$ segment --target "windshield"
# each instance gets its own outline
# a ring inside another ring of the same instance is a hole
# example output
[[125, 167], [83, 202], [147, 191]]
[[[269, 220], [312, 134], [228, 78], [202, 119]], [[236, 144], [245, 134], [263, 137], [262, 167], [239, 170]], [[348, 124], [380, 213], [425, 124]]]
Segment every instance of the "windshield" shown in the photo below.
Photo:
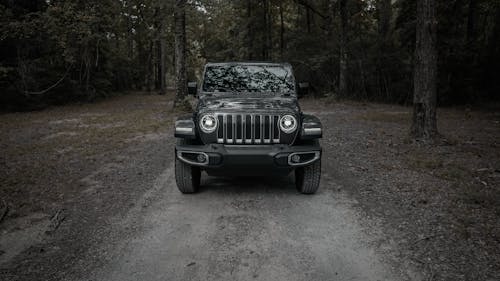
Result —
[[237, 93], [248, 92], [275, 93], [290, 93], [294, 91], [294, 80], [290, 67], [275, 65], [215, 65], [206, 67], [203, 88], [203, 92], [239, 92]]

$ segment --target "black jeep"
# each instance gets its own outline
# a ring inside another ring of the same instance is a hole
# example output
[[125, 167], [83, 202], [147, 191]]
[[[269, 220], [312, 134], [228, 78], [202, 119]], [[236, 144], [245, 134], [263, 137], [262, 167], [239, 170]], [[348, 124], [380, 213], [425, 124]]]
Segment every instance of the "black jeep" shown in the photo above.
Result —
[[294, 172], [297, 189], [302, 193], [309, 194], [315, 193], [319, 187], [321, 171], [321, 147], [318, 139], [322, 137], [322, 125], [317, 117], [302, 113], [297, 99], [308, 93], [308, 83], [296, 83], [291, 65], [271, 63], [209, 63], [205, 67], [200, 90], [195, 82], [188, 83], [189, 95], [196, 95], [199, 99], [196, 110], [193, 115], [179, 118], [175, 124], [175, 136], [178, 140], [175, 150], [175, 173], [178, 189], [183, 193], [195, 193], [200, 185], [201, 171], [205, 171], [210, 175], [220, 176], [277, 174], [284, 175]]

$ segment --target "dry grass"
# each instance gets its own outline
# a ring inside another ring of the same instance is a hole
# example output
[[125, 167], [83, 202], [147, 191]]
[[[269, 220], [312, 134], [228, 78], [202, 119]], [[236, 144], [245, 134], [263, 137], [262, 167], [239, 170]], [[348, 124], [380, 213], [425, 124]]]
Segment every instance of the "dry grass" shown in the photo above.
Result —
[[410, 120], [410, 113], [406, 111], [375, 111], [371, 110], [359, 115], [357, 115], [357, 119], [360, 120], [372, 122], [398, 123], [401, 124], [409, 124]]
[[[127, 139], [139, 134], [166, 132], [171, 123], [167, 115], [167, 103], [165, 98], [161, 99], [157, 97], [135, 95], [133, 96], [118, 97], [97, 104], [82, 106], [72, 106], [50, 109], [42, 112], [5, 114], [0, 117], [1, 121], [0, 130], [9, 138], [2, 140], [2, 145], [8, 149], [2, 150], [8, 158], [23, 155], [28, 155], [32, 153], [54, 153], [63, 149], [70, 149], [87, 155], [101, 153], [102, 146], [116, 145], [120, 146], [126, 144]], [[143, 106], [148, 103], [159, 103], [154, 106]]]
[[326, 136], [322, 143], [325, 153], [335, 156], [327, 168], [334, 170], [339, 169], [337, 176], [355, 180], [353, 184], [344, 187], [359, 203], [363, 211], [382, 218], [387, 239], [398, 245], [397, 261], [407, 258], [412, 261], [417, 261], [416, 267], [430, 280], [500, 280], [500, 236], [500, 142], [500, 114], [498, 108], [487, 110], [456, 108], [438, 108], [438, 129], [443, 139], [440, 143], [428, 144], [412, 141], [408, 135], [411, 117], [410, 108], [379, 104], [356, 104], [341, 102], [332, 106], [313, 104], [304, 106], [316, 112], [328, 112], [319, 117], [332, 134]]
[[83, 172], [75, 169], [84, 169], [105, 163], [113, 156], [149, 136], [165, 136], [170, 130], [176, 113], [169, 109], [171, 103], [167, 96], [134, 94], [126, 96], [119, 96], [93, 104], [71, 105], [52, 108], [43, 111], [26, 113], [10, 113], [0, 115], [0, 130], [2, 134], [0, 141], [0, 186], [0, 197], [6, 198], [17, 212], [33, 211], [44, 206], [44, 200], [48, 203], [65, 193], [64, 189], [81, 178]]
[[421, 150], [419, 151], [414, 151], [407, 154], [406, 159], [409, 168], [421, 172], [433, 174], [433, 175], [446, 180], [455, 181], [461, 182], [471, 177], [473, 173], [472, 169], [464, 166], [460, 161], [456, 161], [452, 158], [445, 158], [439, 155], [433, 155]]

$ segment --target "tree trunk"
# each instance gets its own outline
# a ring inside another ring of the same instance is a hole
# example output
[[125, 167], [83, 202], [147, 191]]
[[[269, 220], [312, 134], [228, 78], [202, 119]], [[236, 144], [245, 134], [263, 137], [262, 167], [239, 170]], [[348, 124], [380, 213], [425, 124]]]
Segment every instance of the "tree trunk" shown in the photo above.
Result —
[[414, 98], [413, 102], [414, 106], [411, 134], [414, 139], [431, 140], [437, 136], [436, 106], [437, 100], [437, 52], [436, 48], [437, 30], [437, 22], [435, 16], [435, 0], [419, 0], [417, 4], [416, 46], [415, 55], [414, 86]]
[[285, 30], [284, 25], [284, 21], [283, 4], [283, 0], [280, 0], [279, 4], [280, 22], [280, 57], [283, 61], [284, 57], [284, 50], [285, 46], [284, 37]]
[[378, 98], [384, 98], [388, 101], [390, 98], [390, 90], [387, 82], [390, 78], [387, 73], [386, 68], [391, 65], [391, 61], [389, 60], [387, 55], [390, 51], [391, 45], [391, 29], [392, 7], [392, 0], [378, 0], [377, 3], [378, 25], [378, 43], [377, 50], [378, 48], [377, 65], [376, 63], [377, 71], [376, 77], [378, 94]]
[[328, 15], [329, 13], [328, 20], [328, 27], [327, 34], [329, 38], [333, 38], [334, 34], [334, 28], [335, 28], [334, 24], [334, 20], [336, 16], [336, 4], [337, 0], [330, 0], [328, 4]]
[[341, 23], [339, 42], [340, 40], [339, 55], [339, 84], [338, 91], [340, 96], [343, 97], [347, 96], [347, 29], [348, 19], [347, 4], [348, 0], [339, 0], [340, 19], [341, 18], [340, 25]]
[[156, 57], [155, 55], [154, 72], [154, 84], [155, 90], [160, 89], [161, 89], [161, 43], [159, 40], [155, 40], [155, 51]]
[[299, 1], [294, 1], [296, 4], [297, 12], [296, 10], [297, 15], [295, 23], [296, 29], [299, 30], [302, 26], [302, 21], [301, 23], [302, 16], [301, 3], [300, 5]]
[[166, 94], [166, 58], [165, 54], [166, 50], [166, 40], [162, 34], [162, 38], [160, 40], [160, 60], [161, 58], [160, 67], [160, 94], [162, 95]]
[[266, 27], [267, 35], [268, 57], [268, 59], [272, 59], [273, 57], [272, 50], [273, 52], [273, 45], [272, 32], [273, 28], [272, 11], [272, 4], [270, 0], [269, 1], [267, 5], [267, 29]]
[[248, 51], [247, 56], [248, 60], [253, 60], [254, 58], [253, 50], [254, 38], [253, 26], [252, 13], [252, 0], [247, 0], [247, 47]]
[[149, 41], [149, 46], [147, 52], [148, 53], [146, 57], [147, 59], [147, 64], [145, 74], [145, 79], [146, 89], [149, 93], [153, 90], [154, 86], [155, 74], [154, 67], [154, 41]]
[[477, 1], [475, 0], [469, 0], [468, 14], [467, 23], [467, 37], [466, 39], [469, 46], [473, 44], [476, 39], [476, 23], [477, 5]]
[[176, 88], [176, 94], [174, 102], [174, 107], [181, 105], [183, 101], [186, 97], [188, 92], [187, 85], [186, 57], [186, 32], [185, 28], [186, 20], [186, 14], [185, 10], [186, 4], [186, 0], [176, 0], [175, 5], [174, 11], [175, 39], [175, 54]]
[[[130, 59], [133, 59], [134, 57], [134, 35], [133, 31], [135, 27], [134, 28], [133, 22], [130, 16], [129, 16], [127, 18], [127, 39], [128, 55]], [[127, 4], [127, 11], [129, 15], [133, 14], [132, 13], [132, 9], [130, 4], [128, 2]]]
[[379, 36], [381, 40], [385, 43], [389, 39], [392, 13], [392, 3], [391, 5], [392, 0], [378, 0], [377, 6], [378, 18], [378, 22]]
[[310, 7], [308, 6], [306, 6], [306, 21], [307, 33], [310, 33], [311, 31], [311, 22]]
[[160, 33], [159, 31], [160, 39], [159, 37], [160, 43], [160, 49], [159, 60], [160, 58], [159, 68], [160, 92], [161, 96], [166, 94], [166, 45], [165, 30], [166, 26], [165, 24], [165, 20], [163, 17], [164, 13], [165, 14], [163, 2], [164, 1], [160, 2], [159, 11], [160, 16], [159, 17], [159, 23]]
[[263, 17], [264, 31], [262, 35], [263, 36], [262, 41], [262, 56], [263, 60], [267, 60], [269, 56], [269, 47], [268, 43], [269, 35], [268, 13], [268, 0], [263, 0]]

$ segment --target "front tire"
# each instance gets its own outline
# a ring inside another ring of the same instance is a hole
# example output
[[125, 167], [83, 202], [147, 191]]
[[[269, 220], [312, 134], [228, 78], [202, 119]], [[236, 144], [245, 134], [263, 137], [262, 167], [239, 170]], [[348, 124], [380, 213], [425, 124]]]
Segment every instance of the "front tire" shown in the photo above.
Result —
[[321, 159], [312, 164], [304, 167], [297, 168], [295, 171], [295, 180], [296, 186], [298, 191], [304, 194], [312, 194], [316, 193], [318, 189], [320, 184], [321, 170]]
[[[180, 192], [186, 194], [196, 193], [199, 189], [201, 178], [201, 171], [199, 167], [193, 166], [185, 163], [180, 160], [175, 155], [175, 177], [177, 186]], [[180, 140], [181, 143], [185, 142], [185, 140]]]

